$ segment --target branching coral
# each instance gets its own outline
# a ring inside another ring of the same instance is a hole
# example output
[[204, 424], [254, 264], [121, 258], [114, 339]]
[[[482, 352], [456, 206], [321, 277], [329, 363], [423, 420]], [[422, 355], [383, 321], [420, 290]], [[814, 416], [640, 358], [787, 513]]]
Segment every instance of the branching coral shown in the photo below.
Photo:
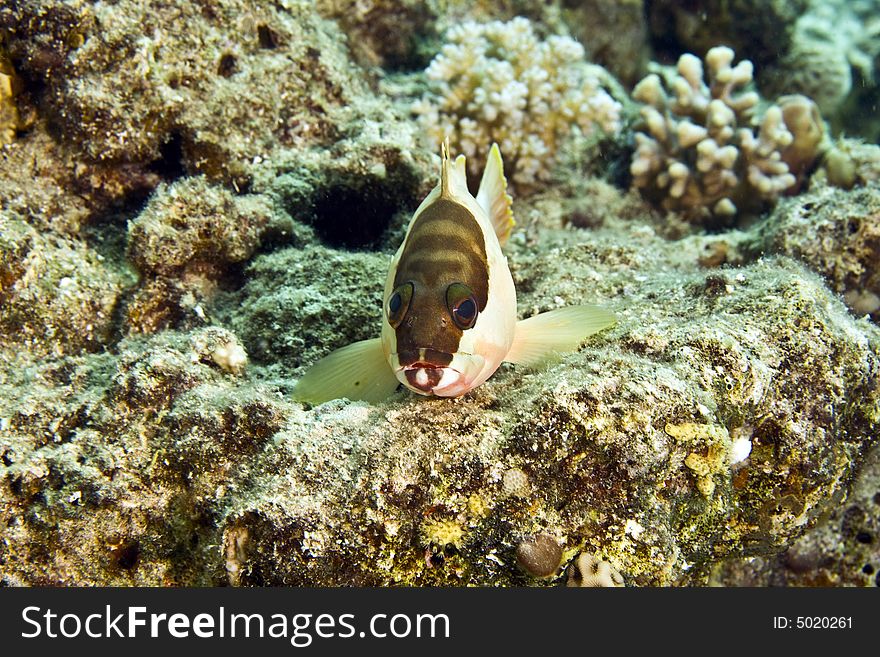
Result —
[[751, 120], [760, 100], [756, 92], [745, 90], [752, 81], [753, 66], [746, 59], [733, 66], [734, 52], [728, 47], [716, 47], [707, 52], [708, 86], [704, 81], [703, 65], [695, 55], [685, 54], [679, 60], [676, 74], [669, 83], [673, 97], [669, 98], [658, 74], [649, 75], [635, 87], [633, 97], [646, 105], [641, 110], [647, 132], [636, 133], [637, 148], [631, 166], [635, 186], [667, 209], [680, 212], [691, 220], [732, 217], [745, 204], [773, 201], [780, 195], [796, 186], [799, 173], [809, 168], [817, 155], [824, 127], [810, 100], [802, 96], [791, 98], [783, 106], [771, 105], [757, 122]]
[[498, 143], [513, 181], [525, 185], [548, 178], [560, 143], [575, 126], [588, 135], [598, 128], [607, 132], [619, 131], [621, 106], [601, 86], [601, 77], [608, 75], [602, 68], [585, 63], [583, 47], [571, 38], [554, 36], [540, 42], [527, 18], [518, 17], [508, 22], [495, 21], [483, 24], [467, 22], [451, 29], [447, 35], [448, 42], [426, 70], [430, 92], [413, 106], [428, 136], [438, 143], [448, 135], [467, 157], [470, 172], [476, 176], [482, 171], [484, 154], [493, 141]]

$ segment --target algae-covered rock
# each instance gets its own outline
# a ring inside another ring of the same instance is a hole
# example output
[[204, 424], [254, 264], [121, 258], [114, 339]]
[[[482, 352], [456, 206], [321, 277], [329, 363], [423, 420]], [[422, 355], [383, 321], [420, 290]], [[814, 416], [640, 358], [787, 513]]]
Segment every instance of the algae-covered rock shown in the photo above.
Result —
[[880, 449], [876, 445], [869, 453], [845, 500], [818, 523], [816, 527], [797, 540], [783, 553], [775, 556], [734, 559], [717, 564], [710, 581], [737, 586], [880, 586], [880, 524], [877, 519], [880, 515]]
[[648, 36], [649, 28], [644, 0], [589, 0], [576, 2], [564, 1], [560, 3], [562, 17], [576, 38], [584, 45], [588, 59], [606, 68], [627, 85], [633, 85], [646, 71], [649, 49]]
[[202, 177], [190, 177], [170, 185], [162, 185], [139, 215], [130, 223], [128, 231], [129, 258], [143, 274], [160, 276], [183, 275], [194, 269], [216, 268], [218, 272], [229, 265], [247, 260], [257, 247], [262, 232], [269, 220], [270, 210], [262, 196], [234, 196], [222, 187], [212, 186]]
[[314, 14], [311, 3], [293, 1], [255, 6], [240, 0], [224, 0], [207, 8], [195, 3], [133, 2], [97, 3], [32, 0], [0, 8], [0, 24], [8, 31], [10, 53], [22, 62], [23, 70], [46, 84], [45, 109], [67, 138], [93, 160], [128, 162], [156, 160], [163, 156], [163, 145], [178, 143], [183, 168], [242, 188], [250, 184], [252, 169], [275, 149], [323, 143], [333, 138], [338, 115], [346, 113], [366, 91], [356, 70], [351, 68], [337, 30]]
[[347, 249], [379, 248], [387, 243], [389, 234], [404, 225], [423, 198], [437, 183], [439, 164], [431, 154], [416, 148], [414, 127], [395, 122], [388, 125], [372, 120], [347, 127], [351, 131], [330, 148], [287, 152], [258, 175], [255, 188], [272, 195], [297, 224], [290, 231], [296, 234], [292, 242], [301, 245], [318, 240], [329, 246]]
[[702, 54], [717, 45], [723, 44], [739, 51], [748, 51], [749, 58], [760, 66], [776, 61], [788, 48], [793, 36], [795, 21], [810, 5], [811, 0], [699, 0], [683, 3], [672, 0], [657, 0], [650, 3], [648, 11], [650, 28], [656, 47], [661, 50], [672, 47], [674, 57], [687, 50]]
[[9, 212], [14, 212], [41, 233], [53, 233], [69, 238], [84, 237], [97, 224], [124, 224], [124, 217], [130, 210], [125, 209], [141, 202], [159, 182], [161, 176], [147, 167], [126, 164], [112, 165], [88, 162], [79, 151], [58, 143], [51, 137], [46, 126], [41, 123], [5, 147], [0, 162], [0, 207]]
[[73, 240], [42, 235], [12, 214], [0, 213], [0, 330], [0, 345], [4, 349], [26, 348], [31, 354], [57, 356], [101, 349], [108, 340], [113, 329], [114, 308], [120, 296], [124, 279], [120, 274], [105, 265], [102, 258], [81, 243]]
[[[260, 572], [263, 583], [514, 583], [519, 576], [513, 567], [515, 550], [522, 537], [545, 531], [561, 537], [567, 550], [600, 549], [610, 563], [636, 584], [666, 584], [699, 580], [710, 563], [726, 555], [777, 551], [842, 496], [846, 480], [876, 429], [878, 395], [874, 373], [879, 360], [867, 337], [815, 278], [790, 261], [779, 260], [743, 269], [719, 287], [702, 275], [645, 267], [648, 280], [629, 290], [618, 328], [581, 352], [540, 372], [504, 372], [463, 400], [423, 400], [404, 394], [380, 408], [334, 403], [316, 409], [307, 444], [301, 444], [296, 427], [283, 430], [248, 484], [269, 497], [237, 508], [226, 526], [249, 536], [247, 568]], [[580, 244], [540, 259], [542, 288], [573, 302], [633, 283], [626, 258]], [[515, 467], [528, 478], [525, 496], [505, 494], [504, 473]], [[280, 563], [259, 557], [280, 545], [295, 558]], [[768, 298], [775, 299], [772, 313], [762, 312]], [[279, 501], [278, 490], [297, 492]], [[659, 254], [640, 258], [643, 267]], [[299, 491], [320, 490], [317, 498]]]
[[380, 66], [391, 69], [415, 68], [427, 64], [427, 58], [422, 46], [425, 40], [436, 35], [434, 25], [437, 18], [436, 9], [423, 0], [382, 0], [365, 3], [353, 3], [342, 0], [318, 0], [317, 7], [321, 14], [337, 21], [348, 36], [348, 46], [356, 60], [366, 66]]
[[15, 98], [17, 89], [20, 85], [14, 70], [8, 61], [3, 45], [3, 41], [0, 37], [0, 146], [8, 144], [15, 140], [16, 133], [23, 123]]
[[126, 316], [130, 331], [150, 333], [164, 328], [200, 324], [206, 320], [203, 307], [212, 298], [223, 279], [229, 276], [235, 266], [247, 260], [256, 249], [272, 215], [267, 197], [260, 195], [234, 195], [222, 187], [208, 183], [204, 177], [188, 177], [169, 185], [161, 185], [143, 209], [128, 225], [128, 257], [141, 273], [141, 284], [126, 304]]
[[[535, 371], [506, 366], [484, 385], [461, 399], [425, 399], [403, 392], [376, 406], [338, 400], [310, 410], [283, 398], [289, 375], [341, 343], [375, 335], [386, 256], [339, 252], [320, 247], [284, 250], [256, 259], [233, 320], [238, 337], [212, 330], [193, 335], [169, 333], [121, 343], [119, 352], [26, 368], [2, 381], [10, 393], [27, 377], [27, 393], [3, 394], [3, 521], [13, 529], [3, 553], [5, 581], [22, 583], [333, 584], [550, 584], [556, 580], [530, 577], [517, 564], [517, 548], [536, 535], [557, 539], [564, 567], [581, 551], [594, 555], [631, 585], [704, 583], [715, 563], [742, 555], [772, 555], [784, 549], [821, 516], [834, 510], [878, 427], [877, 330], [853, 319], [817, 277], [786, 257], [707, 273], [694, 265], [707, 238], [682, 240], [673, 250], [647, 226], [608, 218], [592, 232], [561, 227], [565, 217], [544, 198], [518, 208], [523, 221], [543, 207], [533, 231], [546, 239], [539, 245], [516, 235], [509, 252], [525, 314], [566, 303], [597, 302], [617, 310], [619, 324], [579, 351]], [[245, 371], [228, 370], [209, 353], [221, 337], [225, 346], [240, 341], [256, 362]], [[62, 379], [70, 392], [61, 400], [56, 391]]]
[[247, 273], [249, 280], [243, 289], [241, 307], [233, 322], [249, 353], [264, 365], [284, 364], [289, 370], [310, 364], [330, 350], [358, 340], [378, 337], [381, 328], [382, 308], [382, 293], [390, 257], [369, 253], [347, 253], [316, 246], [303, 249], [288, 249], [256, 258]]
[[768, 252], [783, 253], [800, 259], [823, 277], [832, 289], [843, 296], [856, 315], [869, 314], [876, 320], [880, 302], [880, 188], [876, 184], [848, 192], [832, 187], [821, 187], [795, 198], [785, 200], [760, 228], [748, 249], [753, 253], [762, 254]]
[[[157, 341], [123, 343], [116, 355], [91, 355], [35, 365], [20, 364], [0, 377], [0, 450], [3, 471], [0, 513], [5, 529], [0, 548], [0, 573], [5, 584], [83, 584], [89, 582], [122, 585], [148, 582], [159, 585], [213, 584], [224, 574], [216, 550], [216, 525], [230, 471], [240, 472], [241, 458], [257, 451], [280, 426], [279, 399], [259, 389], [241, 390], [221, 367], [201, 362], [199, 351], [185, 336], [168, 333]], [[62, 385], [68, 393], [62, 398], [57, 391]]]

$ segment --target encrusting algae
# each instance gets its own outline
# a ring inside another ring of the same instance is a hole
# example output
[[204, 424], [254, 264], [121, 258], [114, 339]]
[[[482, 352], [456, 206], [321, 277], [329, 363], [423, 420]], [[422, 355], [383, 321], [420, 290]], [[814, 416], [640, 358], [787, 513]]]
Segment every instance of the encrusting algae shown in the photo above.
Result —
[[15, 102], [15, 87], [19, 84], [16, 78], [14, 70], [2, 48], [2, 40], [0, 40], [0, 146], [11, 143], [14, 139], [17, 131], [21, 126], [21, 121], [19, 112]]
[[[880, 346], [878, 256], [880, 158], [870, 100], [876, 92], [875, 20], [862, 4], [835, 1], [848, 43], [823, 62], [814, 56], [832, 43], [817, 1], [703, 3], [709, 22], [681, 3], [546, 2], [482, 3], [382, 0], [348, 13], [338, 2], [102, 2], [0, 2], [6, 61], [0, 72], [0, 522], [0, 585], [687, 586], [717, 584], [876, 585], [877, 516]], [[365, 340], [369, 347], [335, 383], [321, 375], [321, 357]], [[379, 381], [375, 396], [351, 393], [366, 361]]]

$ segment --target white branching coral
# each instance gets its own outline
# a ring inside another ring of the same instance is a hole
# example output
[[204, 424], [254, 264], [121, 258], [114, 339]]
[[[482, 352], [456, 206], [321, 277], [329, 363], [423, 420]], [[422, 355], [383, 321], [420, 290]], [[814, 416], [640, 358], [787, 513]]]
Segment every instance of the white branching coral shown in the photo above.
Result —
[[448, 42], [426, 70], [430, 92], [413, 106], [428, 137], [437, 143], [448, 137], [468, 158], [469, 171], [476, 176], [482, 171], [485, 154], [493, 141], [498, 143], [505, 161], [506, 169], [515, 183], [529, 185], [548, 178], [560, 143], [575, 127], [587, 135], [599, 128], [609, 134], [619, 131], [621, 106], [600, 85], [607, 72], [584, 61], [584, 48], [570, 37], [554, 36], [540, 42], [528, 20], [519, 16], [508, 22], [466, 23], [453, 27], [447, 34]]
[[[694, 55], [686, 54], [678, 60], [677, 73], [669, 82], [672, 98], [668, 96], [659, 76], [651, 73], [634, 88], [633, 97], [644, 105], [641, 112], [646, 132], [636, 132], [636, 149], [631, 165], [635, 186], [666, 209], [676, 211], [693, 220], [734, 216], [743, 205], [772, 201], [798, 183], [796, 174], [808, 168], [817, 153], [819, 139], [813, 149], [803, 152], [806, 140], [800, 131], [824, 129], [811, 101], [801, 96], [789, 99], [786, 112], [780, 105], [771, 105], [757, 122], [752, 119], [760, 99], [755, 92], [745, 90], [752, 82], [753, 64], [746, 59], [733, 66], [734, 52], [728, 47], [716, 47], [707, 52], [708, 84], [704, 81], [703, 63]], [[787, 125], [786, 116], [798, 117], [797, 124]], [[804, 122], [804, 115], [813, 118], [813, 123]]]

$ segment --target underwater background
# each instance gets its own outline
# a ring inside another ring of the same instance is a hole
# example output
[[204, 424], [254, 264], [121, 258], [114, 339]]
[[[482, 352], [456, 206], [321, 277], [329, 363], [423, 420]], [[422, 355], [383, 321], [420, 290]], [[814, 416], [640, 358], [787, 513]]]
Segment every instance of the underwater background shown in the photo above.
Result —
[[[880, 331], [880, 0], [428, 0], [299, 1], [0, 0], [0, 582], [4, 585], [367, 585], [616, 586], [699, 585], [880, 586]], [[593, 303], [615, 311], [619, 322], [572, 353], [533, 369], [504, 365], [489, 381], [459, 399], [422, 398], [403, 390], [378, 405], [338, 399], [313, 408], [292, 399], [291, 389], [308, 367], [335, 348], [380, 334], [386, 271], [414, 210], [439, 180], [439, 143], [447, 136], [477, 182], [492, 142], [500, 145], [517, 224], [505, 250], [517, 289], [519, 318], [567, 305]]]

